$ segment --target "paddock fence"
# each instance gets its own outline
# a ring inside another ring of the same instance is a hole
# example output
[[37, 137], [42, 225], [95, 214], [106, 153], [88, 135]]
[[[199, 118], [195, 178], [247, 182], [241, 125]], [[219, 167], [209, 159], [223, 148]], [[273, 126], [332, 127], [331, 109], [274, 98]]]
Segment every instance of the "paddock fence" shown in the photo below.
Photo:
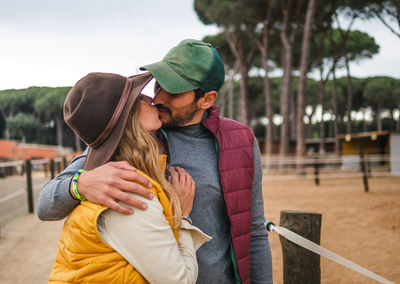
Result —
[[0, 227], [9, 221], [23, 214], [34, 212], [35, 201], [44, 183], [54, 178], [59, 173], [66, 168], [69, 158], [64, 156], [51, 159], [35, 159], [0, 162]]
[[310, 155], [301, 157], [293, 156], [262, 156], [262, 162], [264, 175], [264, 179], [271, 180], [294, 179], [314, 179], [316, 186], [325, 179], [336, 178], [350, 178], [359, 177], [363, 179], [364, 185], [364, 190], [368, 192], [368, 178], [377, 177], [392, 176], [391, 165], [400, 163], [400, 156], [396, 156], [384, 154], [348, 155], [323, 155]]
[[[283, 179], [314, 179], [316, 185], [320, 184], [321, 180], [332, 178], [342, 178], [361, 177], [364, 182], [364, 190], [368, 192], [368, 177], [391, 176], [391, 163], [400, 163], [400, 157], [395, 157], [388, 155], [366, 155], [354, 156], [328, 155], [310, 155], [302, 157], [290, 156], [262, 156], [264, 179], [276, 180]], [[11, 219], [23, 214], [34, 212], [34, 202], [41, 188], [45, 182], [52, 179], [66, 167], [70, 161], [64, 156], [51, 159], [36, 159], [0, 162], [0, 239], [1, 237], [1, 226]], [[284, 283], [320, 283], [320, 257], [290, 242], [285, 241], [281, 236], [281, 241], [284, 258]], [[282, 211], [281, 216], [281, 227], [286, 227], [314, 242], [319, 245], [321, 226], [321, 215], [315, 213]], [[305, 266], [301, 274], [295, 274], [291, 268]], [[285, 218], [289, 219], [296, 215], [296, 221], [284, 222]], [[302, 220], [306, 222], [308, 226], [300, 226]], [[393, 283], [385, 279], [380, 283]], [[290, 226], [295, 223], [295, 227]]]

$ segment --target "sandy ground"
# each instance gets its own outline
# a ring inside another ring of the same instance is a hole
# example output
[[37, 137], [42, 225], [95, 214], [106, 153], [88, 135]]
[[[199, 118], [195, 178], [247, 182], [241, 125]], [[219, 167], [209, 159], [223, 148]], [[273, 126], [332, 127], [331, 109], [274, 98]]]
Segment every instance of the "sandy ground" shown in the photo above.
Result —
[[[364, 192], [361, 178], [343, 179], [323, 179], [320, 186], [315, 186], [313, 179], [281, 180], [269, 180], [265, 175], [263, 184], [266, 216], [276, 224], [279, 224], [280, 210], [297, 210], [322, 214], [321, 245], [326, 248], [396, 283], [400, 283], [400, 178], [386, 177], [382, 178], [378, 177], [369, 179], [370, 192]], [[322, 257], [321, 262], [321, 283], [376, 283], [375, 281]], [[273, 259], [274, 283], [283, 283], [281, 246], [277, 233], [273, 232], [269, 235]]]
[[[323, 214], [321, 244], [336, 253], [396, 283], [400, 283], [400, 179], [388, 177], [370, 179], [370, 193], [364, 193], [361, 179], [323, 179], [320, 186], [315, 186], [312, 179], [300, 179], [270, 180], [265, 175], [264, 184], [264, 195], [266, 216], [278, 225], [280, 210], [296, 210]], [[0, 284], [27, 284], [46, 283], [55, 255], [59, 236], [63, 222], [41, 222], [33, 215], [26, 214], [1, 227], [0, 252]], [[376, 283], [376, 282], [326, 259], [321, 259], [321, 283]], [[274, 283], [283, 283], [281, 247], [278, 235], [274, 232], [269, 235], [273, 259]]]
[[35, 215], [30, 214], [26, 214], [2, 227], [2, 238], [0, 241], [0, 283], [5, 284], [36, 284], [47, 283], [48, 277], [55, 258], [59, 236], [63, 225], [63, 221], [51, 222], [45, 222], [39, 221]]

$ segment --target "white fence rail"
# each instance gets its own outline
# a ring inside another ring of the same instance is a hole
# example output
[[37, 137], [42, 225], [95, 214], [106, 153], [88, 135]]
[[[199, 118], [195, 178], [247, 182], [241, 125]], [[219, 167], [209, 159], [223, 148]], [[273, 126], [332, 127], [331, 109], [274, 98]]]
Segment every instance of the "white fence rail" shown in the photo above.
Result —
[[384, 154], [373, 155], [370, 154], [361, 156], [357, 155], [348, 156], [342, 155], [313, 155], [301, 157], [291, 156], [262, 156], [262, 162], [264, 171], [265, 179], [300, 178], [337, 178], [360, 177], [366, 175], [369, 177], [376, 176], [387, 176], [391, 175], [391, 165], [393, 162], [400, 163], [400, 157], [395, 157]]

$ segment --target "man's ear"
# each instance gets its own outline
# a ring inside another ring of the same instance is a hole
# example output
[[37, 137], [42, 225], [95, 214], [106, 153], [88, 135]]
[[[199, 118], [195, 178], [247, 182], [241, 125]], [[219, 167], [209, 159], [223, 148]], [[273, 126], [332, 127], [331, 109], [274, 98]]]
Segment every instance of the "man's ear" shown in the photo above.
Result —
[[208, 91], [210, 92], [206, 92], [203, 97], [199, 100], [200, 104], [200, 108], [203, 109], [209, 109], [215, 102], [217, 98], [218, 94], [216, 91]]

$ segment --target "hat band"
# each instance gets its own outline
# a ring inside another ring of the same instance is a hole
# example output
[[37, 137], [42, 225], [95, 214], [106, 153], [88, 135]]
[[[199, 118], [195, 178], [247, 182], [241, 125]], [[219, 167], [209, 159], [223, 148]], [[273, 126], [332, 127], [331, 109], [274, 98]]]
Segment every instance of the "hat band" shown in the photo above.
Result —
[[89, 144], [89, 146], [95, 148], [102, 144], [109, 135], [110, 133], [114, 128], [117, 123], [131, 91], [132, 85], [132, 81], [130, 78], [126, 78], [126, 81], [122, 95], [114, 112], [108, 124], [104, 130], [102, 132], [96, 139], [96, 140]]

